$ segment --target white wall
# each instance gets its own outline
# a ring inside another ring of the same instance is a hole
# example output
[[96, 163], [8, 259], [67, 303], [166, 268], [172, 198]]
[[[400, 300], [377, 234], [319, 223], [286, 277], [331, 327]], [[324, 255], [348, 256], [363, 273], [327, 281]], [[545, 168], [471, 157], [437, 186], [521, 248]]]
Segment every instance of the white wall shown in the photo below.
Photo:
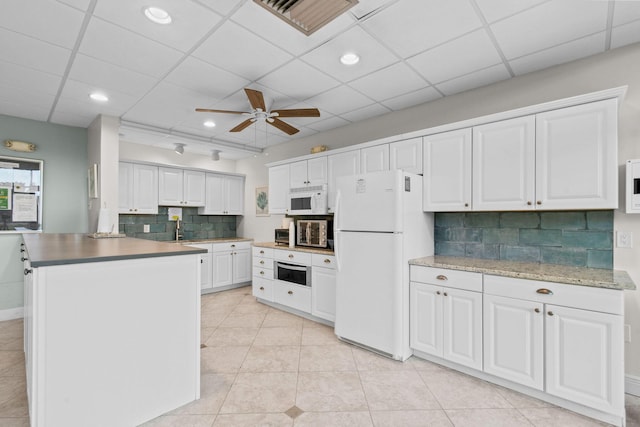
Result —
[[[265, 163], [307, 154], [312, 146], [323, 144], [333, 149], [367, 141], [526, 106], [624, 85], [628, 85], [628, 92], [620, 108], [619, 125], [619, 154], [620, 174], [622, 178], [625, 161], [630, 158], [640, 158], [640, 44], [635, 44], [588, 58], [533, 73], [407, 109], [298, 140], [269, 149], [269, 156], [239, 160], [236, 167], [236, 172], [247, 174], [246, 199], [246, 214], [239, 224], [238, 235], [252, 237], [258, 241], [273, 241], [273, 229], [278, 226], [283, 216], [256, 217], [253, 208], [254, 187], [267, 185], [268, 178]], [[621, 179], [620, 192], [620, 208], [614, 212], [614, 229], [629, 231], [635, 234], [635, 246], [631, 249], [614, 249], [614, 267], [628, 272], [640, 287], [640, 215], [624, 214], [624, 183]], [[640, 379], [640, 291], [628, 291], [626, 295], [626, 310], [625, 323], [631, 324], [631, 343], [626, 344], [626, 373]]]

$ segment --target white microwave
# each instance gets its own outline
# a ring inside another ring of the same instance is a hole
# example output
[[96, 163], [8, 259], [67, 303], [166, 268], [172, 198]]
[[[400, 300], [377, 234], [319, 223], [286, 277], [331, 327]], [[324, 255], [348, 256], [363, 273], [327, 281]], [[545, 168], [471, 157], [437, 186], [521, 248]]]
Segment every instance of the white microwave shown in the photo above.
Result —
[[291, 188], [288, 197], [288, 215], [326, 215], [328, 212], [328, 206], [327, 185], [322, 185], [320, 186], [313, 186], [297, 188]]

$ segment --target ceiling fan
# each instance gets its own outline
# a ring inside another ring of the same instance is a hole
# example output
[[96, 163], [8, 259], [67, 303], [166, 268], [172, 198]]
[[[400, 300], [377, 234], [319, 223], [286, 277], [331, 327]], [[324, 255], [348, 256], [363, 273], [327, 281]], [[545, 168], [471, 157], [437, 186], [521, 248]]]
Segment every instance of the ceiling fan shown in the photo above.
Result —
[[235, 114], [241, 114], [249, 117], [229, 131], [232, 132], [240, 132], [258, 120], [264, 120], [273, 126], [290, 135], [297, 133], [298, 129], [279, 119], [279, 117], [320, 117], [320, 113], [318, 109], [314, 108], [302, 109], [280, 109], [267, 111], [263, 95], [261, 91], [245, 88], [244, 90], [247, 96], [252, 109], [250, 112], [223, 110], [196, 108], [196, 112], [205, 112]]

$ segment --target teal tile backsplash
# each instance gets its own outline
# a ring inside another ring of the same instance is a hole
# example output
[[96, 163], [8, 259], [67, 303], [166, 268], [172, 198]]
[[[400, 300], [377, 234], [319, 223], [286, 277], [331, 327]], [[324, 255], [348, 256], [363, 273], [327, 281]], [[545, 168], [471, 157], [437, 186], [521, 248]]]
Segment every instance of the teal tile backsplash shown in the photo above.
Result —
[[[182, 207], [182, 238], [186, 240], [236, 237], [237, 225], [235, 216], [198, 215], [196, 207]], [[155, 215], [139, 215], [119, 214], [119, 232], [131, 237], [161, 241], [171, 241], [175, 239], [176, 222], [168, 220], [168, 207], [159, 207], [159, 213]], [[144, 224], [149, 224], [150, 232], [144, 233]]]
[[435, 213], [435, 255], [443, 255], [534, 262], [609, 269], [613, 269], [613, 210], [600, 211], [517, 212], [489, 212]]

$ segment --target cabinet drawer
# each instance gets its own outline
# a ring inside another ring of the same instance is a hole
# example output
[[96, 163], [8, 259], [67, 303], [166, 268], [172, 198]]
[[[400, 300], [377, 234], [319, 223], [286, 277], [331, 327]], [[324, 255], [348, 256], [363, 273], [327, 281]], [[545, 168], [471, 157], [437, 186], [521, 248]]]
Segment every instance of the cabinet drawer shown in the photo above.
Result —
[[622, 315], [624, 306], [623, 292], [616, 290], [558, 283], [505, 277], [500, 276], [484, 275], [484, 292], [488, 294], [521, 299], [582, 309]]
[[447, 287], [478, 292], [482, 292], [483, 286], [483, 277], [481, 273], [470, 272], [438, 268], [410, 265], [410, 280], [414, 282], [418, 282]]
[[255, 267], [254, 265], [253, 272], [253, 277], [262, 278], [268, 280], [272, 280], [274, 276], [273, 274], [273, 270], [270, 268], [263, 268]]
[[335, 256], [331, 255], [317, 254], [312, 254], [312, 266], [317, 267], [321, 267], [335, 269], [336, 267], [336, 263]]
[[253, 266], [257, 268], [263, 269], [265, 268], [272, 269], [273, 267], [273, 258], [263, 258], [254, 256], [253, 259]]
[[241, 241], [240, 242], [236, 242], [214, 243], [213, 246], [213, 252], [219, 252], [231, 250], [244, 249], [248, 249], [252, 246], [250, 241]]
[[311, 253], [300, 252], [296, 251], [286, 250], [274, 250], [274, 259], [286, 262], [294, 262], [298, 264], [311, 265], [312, 261]]
[[294, 285], [295, 284], [288, 284], [281, 282], [275, 281], [273, 282], [274, 298], [274, 302], [308, 313], [311, 313], [311, 287]]
[[252, 293], [255, 297], [270, 301], [273, 301], [273, 281], [264, 279], [259, 277], [254, 277], [252, 284]]
[[254, 257], [256, 257], [273, 258], [273, 254], [274, 250], [272, 248], [256, 247], [254, 246], [252, 249], [252, 253]]

